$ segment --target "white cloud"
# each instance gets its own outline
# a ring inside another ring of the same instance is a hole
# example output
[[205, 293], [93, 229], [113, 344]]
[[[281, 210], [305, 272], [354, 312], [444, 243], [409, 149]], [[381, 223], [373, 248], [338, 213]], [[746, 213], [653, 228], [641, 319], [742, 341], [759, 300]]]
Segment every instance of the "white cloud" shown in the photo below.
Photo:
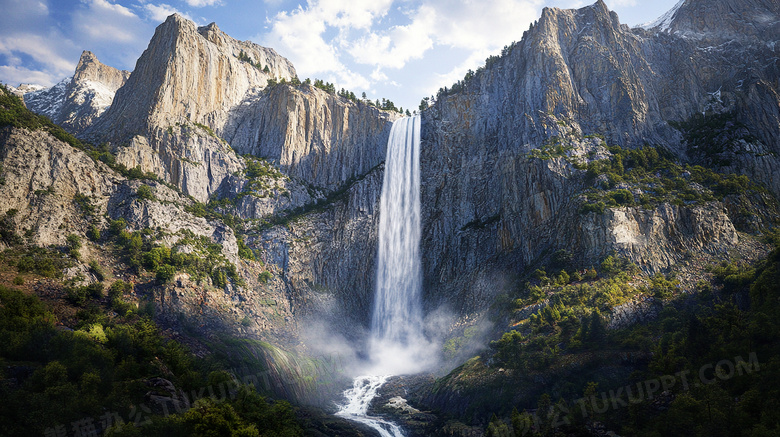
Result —
[[221, 0], [185, 0], [188, 5], [194, 7], [198, 7], [211, 6], [220, 5], [222, 4]]
[[329, 25], [341, 28], [366, 29], [371, 27], [374, 23], [374, 19], [384, 16], [393, 2], [393, 0], [316, 0], [309, 3], [309, 9], [312, 13], [325, 21]]
[[325, 21], [315, 14], [300, 8], [290, 13], [282, 12], [275, 17], [271, 30], [263, 39], [264, 44], [275, 49], [291, 59], [298, 70], [307, 74], [311, 74], [341, 70], [343, 66], [338, 60], [336, 49], [325, 41], [322, 36], [326, 29]]
[[417, 11], [413, 20], [410, 24], [402, 26], [394, 26], [381, 33], [371, 33], [355, 41], [349, 48], [349, 52], [357, 62], [377, 66], [396, 68], [401, 68], [411, 59], [420, 59], [424, 53], [433, 47], [433, 40], [431, 36], [431, 27], [434, 23], [435, 15], [434, 11], [424, 6]]
[[145, 4], [144, 7], [148, 14], [148, 17], [153, 21], [157, 23], [165, 21], [167, 17], [175, 13], [180, 15], [192, 21], [194, 21], [189, 15], [180, 11], [174, 7], [167, 4], [161, 4], [157, 5], [153, 4]]
[[479, 50], [499, 48], [515, 40], [519, 40], [523, 32], [533, 20], [537, 18], [539, 9], [545, 3], [541, 0], [485, 0], [481, 1], [469, 0], [426, 0], [425, 5], [435, 11], [435, 21], [432, 31], [437, 43], [470, 50]]
[[465, 60], [449, 71], [445, 73], [439, 73], [433, 74], [427, 94], [435, 95], [439, 88], [445, 87], [449, 87], [458, 81], [463, 79], [468, 70], [476, 70], [479, 66], [484, 64], [484, 60], [492, 53], [488, 50], [479, 50], [471, 53]]
[[18, 62], [22, 60], [14, 54], [24, 54], [30, 57], [36, 62], [47, 66], [50, 74], [60, 74], [64, 75], [72, 74], [75, 64], [61, 54], [63, 46], [68, 46], [72, 44], [64, 38], [58, 40], [59, 45], [55, 45], [51, 44], [52, 40], [57, 40], [57, 38], [47, 38], [41, 35], [29, 34], [17, 34], [12, 36], [0, 38], [0, 54], [9, 56], [9, 60]]
[[32, 70], [22, 66], [2, 65], [0, 68], [0, 78], [9, 85], [18, 86], [23, 83], [27, 83], [47, 86], [51, 86], [57, 83], [61, 77], [52, 75], [52, 74], [44, 71], [36, 70]]
[[378, 82], [384, 82], [389, 80], [388, 76], [382, 72], [378, 67], [377, 69], [376, 69], [372, 72], [370, 76], [373, 81]]
[[[336, 82], [338, 86], [359, 89], [367, 89], [371, 82], [364, 76], [347, 68], [340, 59], [342, 53], [341, 48], [350, 46], [349, 36], [352, 31], [370, 29], [374, 22], [387, 14], [393, 0], [310, 0], [305, 8], [301, 6], [294, 10], [280, 12], [270, 20], [271, 30], [266, 34], [255, 37], [263, 44], [272, 47], [292, 61], [301, 77], [318, 75], [324, 79]], [[337, 30], [337, 36], [326, 39], [325, 35], [328, 30]]]
[[103, 0], [81, 0], [87, 7], [75, 11], [72, 16], [74, 26], [87, 41], [103, 44], [111, 41], [124, 44], [138, 42], [137, 30], [142, 20], [126, 7]]

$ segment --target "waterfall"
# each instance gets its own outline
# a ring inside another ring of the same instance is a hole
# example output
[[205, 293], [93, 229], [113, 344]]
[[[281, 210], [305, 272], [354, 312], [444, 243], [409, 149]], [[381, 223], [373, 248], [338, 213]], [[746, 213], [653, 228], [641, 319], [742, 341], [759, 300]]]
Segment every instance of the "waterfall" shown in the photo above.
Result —
[[365, 424], [376, 430], [383, 437], [404, 437], [401, 429], [396, 425], [385, 420], [367, 415], [369, 405], [390, 374], [409, 373], [420, 370], [432, 356], [422, 336], [420, 233], [420, 170], [419, 166], [420, 138], [420, 115], [400, 119], [394, 122], [388, 140], [384, 177], [380, 202], [376, 285], [371, 324], [370, 350], [371, 366], [370, 374], [384, 376], [361, 376], [355, 379], [352, 388], [344, 392], [347, 403], [341, 407], [337, 415]]
[[384, 178], [380, 203], [376, 288], [371, 325], [371, 331], [375, 340], [404, 347], [409, 346], [419, 334], [421, 322], [421, 274], [419, 246], [420, 234], [420, 177], [419, 172], [420, 115], [399, 119], [393, 124], [388, 141]]

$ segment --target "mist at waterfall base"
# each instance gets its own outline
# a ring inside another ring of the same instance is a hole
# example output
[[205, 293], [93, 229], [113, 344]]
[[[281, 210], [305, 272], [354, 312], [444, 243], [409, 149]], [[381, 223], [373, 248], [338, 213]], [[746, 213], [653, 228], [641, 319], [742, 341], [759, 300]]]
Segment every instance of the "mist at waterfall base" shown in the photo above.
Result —
[[[384, 176], [380, 201], [375, 284], [369, 324], [353, 323], [353, 319], [333, 302], [321, 313], [307, 320], [302, 329], [302, 336], [311, 356], [339, 357], [344, 377], [355, 377], [361, 375], [400, 375], [426, 372], [445, 373], [482, 348], [492, 324], [484, 320], [463, 319], [446, 307], [430, 308], [423, 314], [422, 293], [422, 275], [420, 245], [420, 135], [421, 121], [419, 116], [398, 119], [393, 125], [388, 140]], [[444, 340], [461, 335], [466, 327], [471, 327], [471, 337], [459, 339], [459, 355], [445, 357], [443, 351]]]
[[430, 352], [435, 349], [423, 333], [421, 260], [420, 251], [420, 115], [397, 120], [393, 125], [389, 136], [380, 204], [376, 284], [369, 340], [369, 373], [375, 375], [416, 373], [432, 366], [436, 360]]
[[371, 402], [376, 396], [378, 390], [390, 375], [417, 373], [433, 365], [436, 356], [430, 354], [435, 345], [425, 338], [423, 331], [421, 284], [420, 229], [420, 170], [419, 163], [420, 131], [420, 116], [401, 118], [394, 123], [389, 136], [380, 204], [376, 283], [368, 345], [368, 358], [363, 376], [355, 378], [352, 388], [344, 392], [345, 401], [337, 414], [369, 426], [385, 437], [404, 436], [397, 424], [367, 414]]

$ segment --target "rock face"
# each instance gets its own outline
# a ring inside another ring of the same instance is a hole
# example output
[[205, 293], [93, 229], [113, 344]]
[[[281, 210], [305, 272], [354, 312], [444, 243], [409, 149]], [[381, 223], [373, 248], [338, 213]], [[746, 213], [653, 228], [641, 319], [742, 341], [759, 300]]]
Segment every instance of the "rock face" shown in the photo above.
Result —
[[61, 125], [68, 130], [77, 134], [81, 133], [93, 123], [111, 104], [117, 90], [125, 83], [131, 73], [101, 64], [92, 52], [84, 51], [79, 60], [74, 76], [63, 81], [51, 88], [25, 93], [24, 98], [26, 105], [35, 112], [46, 115], [56, 123]]
[[[332, 191], [351, 178], [364, 174], [382, 161], [390, 123], [394, 116], [361, 103], [357, 104], [306, 85], [291, 86], [282, 84], [266, 90], [269, 79], [289, 81], [298, 78], [291, 63], [272, 50], [249, 42], [240, 42], [226, 35], [214, 24], [199, 28], [179, 15], [172, 15], [159, 27], [127, 83], [117, 94], [114, 104], [86, 135], [97, 142], [111, 141], [117, 151], [118, 161], [129, 167], [140, 166], [142, 170], [154, 172], [202, 202], [219, 190], [231, 191], [229, 176], [241, 171], [242, 163], [233, 152], [248, 153], [268, 159], [302, 184]], [[241, 208], [253, 218], [259, 218], [282, 207], [297, 207], [311, 200], [311, 196], [270, 206], [255, 202]]]
[[[664, 26], [650, 31], [623, 26], [602, 1], [576, 11], [545, 8], [539, 21], [497, 59], [451, 90], [440, 92], [435, 105], [423, 112], [421, 168], [425, 291], [430, 305], [443, 301], [466, 312], [483, 308], [502, 284], [534, 260], [562, 247], [587, 259], [597, 259], [614, 251], [652, 272], [674, 265], [686, 251], [723, 252], [737, 241], [736, 230], [718, 202], [702, 207], [664, 205], [650, 212], [636, 208], [615, 209], [594, 217], [577, 214], [577, 193], [583, 189], [583, 173], [559, 158], [540, 160], [527, 155], [554, 137], [570, 139], [577, 153], [597, 152], [588, 134], [604, 134], [607, 143], [636, 148], [646, 143], [659, 145], [686, 159], [694, 137], [684, 125], [697, 113], [727, 114], [753, 135], [729, 142], [752, 153], [733, 161], [726, 170], [745, 173], [780, 194], [779, 165], [778, 63], [762, 61], [776, 58], [778, 5], [774, 2], [749, 2], [751, 14], [738, 16], [725, 12], [729, 6], [720, 4], [711, 11], [701, 4], [718, 3], [687, 0]], [[749, 25], [763, 31], [748, 33], [740, 40], [712, 48], [712, 30], [695, 34], [681, 29], [705, 29], [719, 10], [734, 32]], [[739, 57], [740, 70], [733, 67]]]
[[[113, 260], [105, 264], [121, 265], [125, 262], [108, 241], [107, 219], [125, 218], [129, 231], [154, 230], [160, 234], [151, 243], [170, 247], [177, 251], [187, 252], [191, 248], [181, 242], [188, 234], [218, 245], [223, 258], [235, 265], [247, 284], [228, 283], [223, 289], [209, 286], [208, 272], [200, 280], [180, 271], [174, 281], [146, 290], [157, 305], [157, 318], [169, 327], [178, 327], [183, 317], [204, 332], [229, 330], [287, 345], [297, 345], [298, 326], [292, 316], [293, 307], [283, 280], [275, 277], [263, 284], [257, 279], [260, 271], [270, 270], [279, 273], [272, 265], [266, 268], [256, 263], [249, 263], [239, 258], [237, 240], [233, 230], [220, 221], [196, 217], [184, 209], [192, 201], [162, 184], [150, 181], [127, 180], [103, 164], [95, 161], [84, 152], [54, 138], [46, 132], [5, 127], [0, 130], [0, 179], [0, 216], [5, 218], [9, 210], [16, 210], [9, 219], [15, 233], [24, 236], [29, 243], [41, 246], [64, 246], [68, 234], [80, 235], [84, 244], [82, 250], [83, 258], [72, 270], [86, 274], [88, 260]], [[90, 225], [98, 226], [104, 238], [94, 243], [83, 237]], [[154, 199], [140, 199], [137, 195], [138, 187], [147, 183], [154, 192]], [[84, 196], [93, 209], [87, 213], [76, 200], [76, 196]], [[138, 280], [137, 275], [115, 270], [125, 281]]]
[[780, 31], [780, 24], [777, 19], [780, 8], [777, 3], [770, 0], [728, 0], [716, 2], [704, 0], [689, 0], [681, 3], [657, 20], [641, 27], [654, 31], [665, 32], [680, 35], [687, 38], [704, 39], [715, 41], [747, 40], [759, 38], [764, 39], [767, 34], [777, 36]]
[[[540, 19], [523, 37], [521, 41], [506, 49], [502, 57], [467, 81], [460, 91], [440, 94], [437, 105], [443, 121], [458, 123], [450, 129], [495, 143], [499, 149], [516, 150], [523, 147], [538, 147], [550, 136], [559, 134], [557, 126], [548, 124], [547, 113], [572, 121], [584, 134], [601, 133], [611, 145], [638, 146], [645, 143], [662, 145], [685, 158], [686, 146], [679, 131], [668, 123], [688, 120], [696, 113], [729, 111], [753, 133], [753, 155], [777, 153], [780, 120], [777, 79], [780, 66], [775, 62], [763, 62], [778, 57], [774, 42], [780, 38], [777, 28], [778, 7], [776, 2], [765, 2], [753, 21], [747, 16], [727, 14], [709, 19], [745, 23], [734, 27], [752, 26], [755, 21], [775, 17], [753, 38], [749, 32], [744, 38], [713, 46], [712, 39], [689, 38], [689, 33], [652, 32], [619, 24], [617, 15], [600, 2], [575, 11], [545, 8]], [[679, 20], [689, 16], [683, 11], [700, 4], [707, 12], [700, 19], [726, 7], [719, 2], [687, 0], [674, 17], [668, 29], [675, 29]], [[759, 158], [755, 177], [779, 194], [780, 182], [776, 177], [777, 163], [762, 165]], [[699, 22], [690, 18], [687, 30]], [[720, 107], [712, 106], [718, 99], [724, 104]], [[719, 3], [711, 11], [705, 5]]]
[[295, 306], [301, 316], [317, 314], [346, 332], [355, 330], [355, 323], [365, 325], [370, 318], [376, 270], [375, 262], [379, 220], [379, 204], [384, 172], [381, 166], [352, 185], [343, 198], [327, 206], [323, 211], [306, 215], [286, 226], [278, 226], [267, 231], [251, 242], [259, 248], [265, 262], [277, 265], [283, 274]]
[[239, 42], [220, 31], [215, 24], [199, 28], [192, 22], [173, 14], [158, 27], [148, 47], [139, 59], [135, 69], [125, 85], [117, 93], [114, 104], [86, 135], [95, 142], [110, 141], [118, 152], [118, 161], [129, 167], [140, 166], [141, 170], [155, 172], [200, 201], [206, 201], [211, 193], [215, 192], [227, 176], [241, 169], [241, 163], [226, 143], [215, 134], [224, 125], [229, 110], [240, 102], [249, 91], [262, 89], [270, 77], [295, 78], [295, 70], [289, 62], [271, 50], [249, 42]]
[[[545, 9], [540, 20], [501, 56], [453, 89], [440, 93], [435, 105], [422, 113], [421, 180], [425, 303], [430, 309], [445, 304], [465, 319], [484, 310], [529, 266], [564, 247], [582, 262], [595, 262], [611, 252], [630, 259], [650, 274], [673, 266], [688, 253], [720, 254], [741, 242], [728, 211], [743, 208], [736, 202], [609, 208], [602, 213], [580, 214], [580, 194], [592, 184], [568, 158], [575, 155], [585, 161], [605, 158], [609, 152], [593, 134], [603, 135], [609, 145], [637, 147], [650, 142], [688, 161], [725, 153], [735, 158], [721, 168], [750, 175], [780, 194], [780, 106], [776, 2], [745, 0], [746, 9], [729, 2], [686, 0], [665, 19], [647, 28], [628, 29], [602, 2], [577, 10]], [[14, 222], [39, 244], [60, 244], [71, 229], [84, 231], [86, 223], [72, 201], [77, 192], [93, 197], [101, 215], [127, 218], [132, 229], [162, 228], [169, 247], [178, 244], [176, 234], [189, 230], [223, 246], [223, 254], [247, 280], [247, 286], [202, 290], [195, 280], [181, 275], [154, 295], [164, 321], [174, 325], [180, 316], [206, 323], [221, 308], [248, 319], [242, 333], [295, 345], [310, 316], [324, 316], [346, 332], [368, 321], [373, 293], [379, 205], [388, 132], [397, 115], [335, 96], [305, 84], [267, 86], [268, 79], [295, 79], [295, 68], [272, 50], [228, 37], [213, 24], [201, 28], [175, 14], [160, 25], [129, 78], [99, 63], [86, 51], [74, 78], [27, 102], [41, 112], [76, 115], [63, 121], [97, 143], [109, 141], [120, 164], [154, 173], [179, 188], [186, 196], [152, 181], [158, 201], [141, 201], [133, 195], [141, 182], [126, 180], [85, 155], [41, 133], [6, 129], [0, 138], [6, 183], [0, 190], [3, 207], [19, 209]], [[216, 197], [247, 222], [244, 239], [265, 264], [238, 260], [238, 241], [232, 230], [219, 221], [196, 217], [181, 207], [193, 204], [186, 194], [203, 203]], [[117, 91], [109, 108], [98, 118], [99, 96], [80, 91], [84, 104], [69, 96], [71, 84], [97, 82]], [[721, 130], [740, 133], [724, 136], [718, 153], [699, 141], [697, 131], [708, 128], [709, 117], [722, 117]], [[248, 177], [249, 164], [236, 153], [266, 158], [283, 176]], [[569, 141], [570, 155], [543, 159], [531, 154], [555, 137]], [[618, 310], [617, 324], [653, 309], [639, 301]], [[716, 20], [727, 22], [725, 34], [713, 31]], [[280, 218], [275, 227], [260, 221]], [[749, 11], [739, 17], [730, 10]]]
[[315, 87], [304, 85], [299, 87], [277, 86], [267, 93], [246, 102], [234, 111], [231, 122], [224, 130], [224, 136], [239, 153], [248, 153], [275, 161], [286, 173], [316, 186], [331, 189], [336, 188], [349, 179], [364, 174], [384, 160], [387, 140], [392, 121], [400, 117], [397, 113], [379, 110], [362, 102], [355, 103], [332, 95]]
[[0, 158], [2, 162], [4, 184], [0, 186], [1, 214], [11, 209], [18, 210], [14, 220], [18, 232], [27, 232], [32, 243], [45, 246], [64, 244], [66, 235], [76, 229], [86, 228], [86, 222], [73, 200], [78, 193], [94, 198], [98, 212], [105, 211], [105, 204], [119, 181], [108, 173], [99, 171], [101, 166], [83, 153], [41, 131], [31, 132], [26, 130], [7, 127], [0, 129]]
[[[217, 132], [224, 125], [228, 111], [243, 100], [249, 90], [264, 88], [268, 78], [284, 78], [289, 80], [297, 75], [292, 64], [272, 50], [249, 42], [240, 42], [226, 35], [214, 23], [199, 28], [192, 22], [174, 13], [158, 27], [146, 50], [138, 60], [135, 68], [125, 87], [118, 91], [115, 104], [106, 114], [105, 118], [91, 130], [89, 134], [121, 143], [139, 135], [146, 136], [188, 120], [206, 125]], [[251, 59], [254, 63], [239, 59], [242, 52]], [[268, 66], [268, 73], [262, 70]]]

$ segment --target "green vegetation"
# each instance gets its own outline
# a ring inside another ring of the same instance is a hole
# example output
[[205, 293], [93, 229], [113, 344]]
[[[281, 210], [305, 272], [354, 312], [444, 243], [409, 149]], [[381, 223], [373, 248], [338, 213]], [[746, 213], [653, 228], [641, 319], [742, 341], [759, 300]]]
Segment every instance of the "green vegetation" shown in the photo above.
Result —
[[156, 200], [154, 195], [150, 186], [145, 184], [141, 184], [138, 188], [136, 192], [137, 197], [141, 200], [145, 200], [152, 201]]
[[252, 65], [258, 69], [268, 74], [269, 70], [269, 69], [267, 65], [263, 67], [260, 61], [254, 62], [254, 60], [247, 54], [246, 54], [242, 49], [237, 57], [240, 61], [246, 62]]
[[742, 152], [741, 140], [751, 144], [758, 140], [752, 135], [744, 124], [738, 121], [736, 111], [717, 114], [711, 113], [696, 113], [688, 120], [681, 122], [670, 122], [671, 126], [682, 132], [688, 149], [688, 154], [698, 162], [712, 167], [730, 166], [734, 154]]
[[[553, 365], [563, 352], [573, 352], [600, 344], [606, 335], [602, 314], [640, 294], [650, 294], [645, 285], [632, 285], [639, 273], [638, 267], [620, 258], [608, 256], [602, 262], [597, 271], [592, 268], [581, 271], [560, 269], [549, 275], [544, 267], [533, 272], [533, 278], [524, 285], [520, 292], [521, 297], [514, 301], [514, 313], [527, 315], [515, 323], [516, 329], [505, 333], [501, 339], [490, 344], [502, 366], [515, 369], [530, 370], [541, 370]], [[568, 253], [555, 253], [553, 264], [568, 263]]]
[[261, 283], [265, 284], [266, 283], [272, 278], [272, 274], [268, 271], [264, 271], [259, 274], [258, 279]]
[[248, 180], [247, 187], [240, 193], [236, 197], [235, 202], [248, 195], [260, 198], [268, 197], [275, 190], [282, 195], [289, 195], [289, 193], [284, 187], [280, 186], [280, 181], [289, 180], [289, 178], [267, 161], [249, 154], [243, 155], [245, 163], [244, 175]]
[[89, 266], [90, 272], [92, 272], [95, 276], [98, 281], [102, 282], [105, 278], [105, 274], [102, 268], [99, 263], [95, 260], [93, 260], [89, 262]]
[[[462, 80], [460, 80], [453, 84], [450, 88], [444, 87], [439, 89], [435, 100], [438, 100], [452, 94], [459, 93], [467, 89], [468, 86], [475, 77], [478, 77], [484, 73], [484, 71], [504, 58], [508, 57], [518, 42], [512, 42], [511, 44], [505, 45], [501, 52], [501, 56], [493, 55], [486, 58], [485, 65], [480, 67], [475, 71], [469, 69]], [[423, 110], [434, 103], [434, 98], [431, 97], [427, 102], [424, 98], [425, 106], [421, 102], [420, 110]]]
[[0, 220], [0, 239], [10, 246], [18, 246], [23, 244], [22, 237], [17, 234], [17, 228], [15, 218], [18, 213], [18, 209], [8, 209], [6, 212], [2, 220]]
[[[5, 435], [38, 435], [53, 432], [60, 426], [67, 430], [75, 423], [90, 424], [100, 431], [101, 422], [110, 429], [106, 436], [226, 435], [257, 436], [261, 435], [300, 436], [304, 433], [289, 403], [282, 401], [270, 401], [256, 393], [253, 388], [236, 383], [228, 372], [215, 370], [218, 363], [212, 360], [198, 360], [176, 341], [166, 340], [153, 322], [145, 317], [108, 318], [98, 306], [82, 312], [75, 331], [56, 330], [57, 318], [38, 298], [0, 285], [0, 360], [3, 364], [3, 376], [15, 378], [0, 385], [4, 408], [0, 409], [0, 427]], [[234, 396], [203, 397], [196, 401], [192, 409], [177, 411], [170, 407], [171, 415], [163, 415], [157, 404], [150, 404], [145, 395], [150, 389], [146, 381], [162, 374], [187, 394], [209, 393], [207, 387], [218, 393], [221, 387], [235, 387]]]
[[[312, 82], [310, 78], [305, 79], [302, 83], [296, 76], [288, 83], [293, 86], [306, 85], [318, 88], [330, 94], [335, 95], [355, 103], [362, 103], [388, 111], [394, 111], [409, 116], [412, 114], [407, 110], [405, 113], [402, 107], [397, 107], [391, 100], [383, 98], [372, 101], [368, 99], [363, 92], [362, 98], [358, 98], [354, 92], [347, 90], [343, 88], [337, 91], [335, 85], [329, 82], [324, 81], [320, 79], [316, 79]], [[279, 80], [273, 78], [269, 78], [267, 84], [269, 88], [279, 84], [287, 84], [288, 82], [283, 78]]]
[[208, 126], [200, 123], [194, 122], [193, 121], [193, 125], [205, 131], [210, 136], [214, 138], [219, 139], [212, 129]]
[[238, 254], [240, 258], [250, 260], [256, 260], [254, 253], [250, 247], [245, 244], [243, 238], [239, 237], [237, 239], [238, 250]]
[[0, 260], [8, 264], [17, 268], [20, 273], [32, 273], [49, 278], [60, 278], [64, 269], [73, 266], [73, 260], [69, 258], [59, 251], [51, 248], [31, 247], [17, 247], [12, 249], [6, 249], [0, 256]]
[[300, 219], [309, 214], [313, 214], [323, 211], [329, 206], [333, 204], [344, 200], [353, 186], [363, 180], [376, 169], [385, 163], [382, 162], [365, 173], [361, 175], [351, 177], [346, 181], [337, 189], [329, 193], [325, 198], [321, 198], [315, 201], [274, 216], [267, 220], [263, 220], [258, 229], [261, 231], [279, 225], [286, 225]]
[[574, 164], [579, 164], [567, 155], [574, 148], [556, 136], [552, 136], [540, 149], [532, 149], [528, 157], [539, 159], [546, 160], [558, 157], [563, 157], [565, 158]]
[[[743, 195], [762, 192], [762, 188], [752, 184], [746, 176], [730, 174], [724, 175], [700, 166], [682, 166], [674, 162], [673, 157], [663, 150], [649, 146], [632, 150], [613, 146], [608, 148], [611, 153], [610, 158], [589, 162], [586, 167], [586, 180], [593, 182], [600, 181], [598, 186], [585, 192], [585, 201], [579, 211], [584, 214], [592, 212], [601, 213], [608, 207], [630, 206], [639, 205], [645, 208], [653, 208], [662, 203], [670, 203], [675, 205], [698, 204], [715, 200], [721, 200], [728, 195]], [[621, 188], [626, 186], [632, 189]]]
[[[543, 302], [547, 305], [529, 319], [491, 344], [497, 366], [547, 374], [574, 360], [587, 360], [578, 375], [567, 377], [566, 384], [544, 383], [537, 403], [494, 406], [492, 410], [505, 417], [494, 416], [487, 424], [487, 435], [581, 435], [597, 421], [621, 435], [645, 436], [674, 435], [709, 436], [745, 436], [774, 435], [780, 432], [780, 418], [776, 399], [780, 399], [780, 310], [777, 303], [780, 298], [780, 245], [767, 258], [753, 265], [737, 262], [726, 262], [711, 268], [712, 279], [699, 281], [694, 295], [677, 294], [678, 282], [673, 276], [656, 275], [644, 280], [622, 272], [627, 266], [616, 258], [605, 259], [598, 270], [598, 279], [582, 283], [554, 284], [560, 274], [547, 275], [542, 268], [535, 275], [537, 284], [526, 286], [526, 296], [515, 303], [520, 313], [527, 304]], [[635, 293], [654, 296], [667, 301], [656, 320], [606, 331], [601, 312]], [[653, 396], [640, 395], [640, 402], [628, 402], [623, 387], [632, 387], [636, 396], [636, 385], [677, 377], [676, 382]], [[614, 366], [622, 361], [617, 357], [646, 357], [635, 361], [623, 361], [621, 365], [630, 367], [625, 379], [615, 376], [596, 376], [599, 382], [583, 380], [598, 374], [598, 366]], [[750, 303], [737, 306], [747, 295]], [[688, 375], [686, 384], [681, 382], [681, 373]], [[736, 357], [746, 360], [741, 365]], [[605, 357], [601, 365], [598, 357]]]
[[[93, 160], [102, 162], [123, 176], [132, 179], [146, 179], [155, 180], [163, 183], [153, 172], [144, 172], [138, 167], [128, 169], [122, 164], [116, 162], [116, 158], [109, 149], [107, 144], [96, 146], [82, 142], [46, 117], [32, 112], [25, 107], [20, 98], [10, 93], [4, 85], [0, 84], [0, 127], [9, 126], [28, 129], [32, 131], [39, 130], [46, 131], [54, 137], [88, 154]], [[49, 191], [45, 190], [39, 194], [44, 194]], [[77, 204], [82, 205], [77, 199]], [[84, 210], [86, 215], [89, 210]]]
[[154, 232], [150, 229], [133, 232], [126, 231], [126, 222], [121, 218], [111, 222], [110, 228], [115, 241], [124, 252], [128, 265], [139, 273], [145, 268], [154, 273], [157, 280], [163, 282], [169, 281], [174, 277], [176, 272], [182, 271], [187, 273], [195, 280], [200, 282], [208, 277], [212, 278], [214, 285], [218, 287], [224, 287], [228, 278], [237, 285], [243, 285], [244, 281], [238, 273], [235, 265], [225, 258], [222, 252], [222, 246], [213, 242], [205, 236], [198, 236], [188, 230], [181, 230], [174, 249], [158, 244]]
[[82, 246], [81, 239], [78, 235], [71, 234], [66, 237], [66, 245], [68, 249], [70, 255], [74, 258], [78, 259], [80, 256], [79, 250]]
[[18, 128], [24, 128], [32, 131], [43, 130], [49, 133], [54, 137], [74, 147], [82, 150], [86, 148], [84, 144], [73, 136], [44, 116], [35, 114], [27, 109], [19, 97], [11, 93], [5, 85], [0, 84], [0, 127], [11, 126]]
[[85, 216], [90, 216], [94, 214], [95, 208], [90, 197], [81, 193], [77, 193], [74, 197], [74, 202], [81, 210]]

